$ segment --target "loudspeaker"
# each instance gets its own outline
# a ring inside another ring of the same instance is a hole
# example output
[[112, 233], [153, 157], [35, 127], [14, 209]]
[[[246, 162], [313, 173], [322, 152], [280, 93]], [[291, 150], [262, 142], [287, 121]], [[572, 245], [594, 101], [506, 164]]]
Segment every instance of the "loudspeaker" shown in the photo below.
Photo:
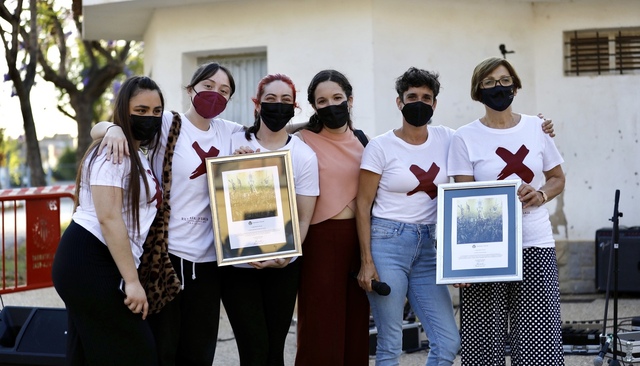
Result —
[[64, 365], [66, 349], [67, 333], [67, 316], [66, 309], [58, 308], [39, 308], [6, 306], [0, 312], [0, 364], [4, 366], [33, 365], [51, 366]]
[[[420, 340], [421, 322], [412, 322], [403, 324], [403, 330], [402, 351], [413, 351], [419, 349], [420, 345]], [[372, 356], [376, 354], [377, 342], [377, 328], [371, 327], [369, 330], [369, 355]]]
[[[640, 292], [640, 249], [640, 227], [632, 227], [619, 230], [618, 263], [618, 291], [623, 292]], [[599, 291], [606, 291], [607, 273], [609, 270], [609, 260], [612, 247], [613, 235], [611, 228], [604, 228], [596, 231], [595, 245], [596, 255], [596, 286]], [[611, 267], [610, 282], [609, 290], [613, 291], [614, 286], [613, 269]], [[613, 268], [615, 258], [612, 258], [611, 265]]]

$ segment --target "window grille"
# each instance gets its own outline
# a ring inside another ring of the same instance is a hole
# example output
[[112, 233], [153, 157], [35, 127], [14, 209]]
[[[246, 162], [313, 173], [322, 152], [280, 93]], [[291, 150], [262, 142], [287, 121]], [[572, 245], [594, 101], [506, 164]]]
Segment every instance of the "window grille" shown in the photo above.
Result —
[[594, 75], [617, 74], [640, 74], [640, 28], [626, 28], [622, 29], [579, 30], [564, 32], [564, 67], [565, 75]]
[[255, 94], [258, 83], [267, 73], [267, 56], [265, 51], [264, 53], [212, 56], [198, 59], [198, 65], [210, 61], [215, 61], [229, 69], [234, 78], [236, 85], [236, 90], [225, 110], [219, 117], [225, 119], [249, 126], [253, 125], [254, 121], [254, 104], [251, 99]]

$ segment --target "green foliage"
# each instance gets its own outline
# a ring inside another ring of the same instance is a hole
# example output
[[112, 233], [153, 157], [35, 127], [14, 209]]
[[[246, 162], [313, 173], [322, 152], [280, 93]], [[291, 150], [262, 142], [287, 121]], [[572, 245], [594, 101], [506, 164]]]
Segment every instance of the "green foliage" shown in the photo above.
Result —
[[4, 133], [4, 129], [0, 129], [0, 167], [6, 167], [9, 173], [11, 186], [20, 186], [21, 182], [21, 174], [20, 169], [21, 165], [25, 163], [25, 160], [22, 151], [22, 146], [23, 142], [9, 138], [5, 138]]
[[[43, 54], [47, 55], [47, 62], [52, 71], [56, 71], [57, 76], [66, 79], [65, 83], [57, 82], [58, 90], [58, 109], [74, 119], [77, 114], [70, 100], [70, 94], [76, 92], [84, 92], [89, 93], [96, 88], [96, 73], [99, 69], [110, 70], [114, 67], [122, 68], [122, 72], [114, 76], [101, 95], [96, 96], [95, 100], [91, 102], [93, 109], [93, 120], [98, 121], [110, 119], [113, 97], [122, 82], [129, 76], [143, 73], [142, 54], [142, 43], [123, 41], [94, 40], [90, 41], [82, 39], [82, 24], [70, 9], [60, 5], [61, 1], [47, 0], [38, 0], [38, 24], [43, 30], [39, 35], [39, 45]], [[121, 65], [124, 57], [125, 64]]]
[[5, 130], [4, 128], [0, 128], [0, 167], [6, 166], [5, 165], [5, 158], [6, 154], [5, 149], [4, 134]]
[[[5, 258], [4, 262], [0, 261], [0, 276], [3, 272], [5, 275], [4, 279], [8, 287], [15, 286], [26, 285], [26, 274], [27, 270], [26, 259], [26, 242], [19, 237], [19, 242], [13, 244], [17, 245], [17, 258], [15, 255], [12, 245], [8, 245], [9, 249], [3, 252], [0, 247], [0, 254]], [[17, 273], [18, 277], [16, 282], [16, 264], [17, 266]]]
[[71, 181], [75, 180], [76, 175], [77, 171], [76, 166], [76, 150], [71, 148], [67, 147], [59, 158], [58, 163], [56, 167], [53, 171], [53, 178], [59, 181]]
[[87, 150], [92, 140], [89, 134], [92, 123], [103, 120], [109, 120], [112, 108], [111, 102], [121, 83], [125, 78], [142, 72], [142, 43], [122, 40], [116, 41], [82, 39], [81, 0], [74, 0], [72, 4], [73, 11], [67, 6], [62, 6], [61, 0], [38, 0], [38, 24], [42, 30], [39, 34], [38, 43], [40, 55], [39, 62], [42, 77], [46, 80], [54, 83], [59, 92], [58, 101], [58, 109], [64, 114], [76, 120], [78, 124], [78, 144], [77, 155]]

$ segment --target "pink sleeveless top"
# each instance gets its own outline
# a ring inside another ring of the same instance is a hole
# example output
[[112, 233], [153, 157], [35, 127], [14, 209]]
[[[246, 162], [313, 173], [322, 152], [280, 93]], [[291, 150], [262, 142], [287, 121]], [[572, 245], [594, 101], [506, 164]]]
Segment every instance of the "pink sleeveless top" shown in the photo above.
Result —
[[316, 224], [324, 221], [338, 214], [347, 206], [355, 211], [355, 200], [357, 192], [360, 167], [361, 160], [364, 148], [362, 144], [351, 130], [341, 134], [333, 134], [323, 129], [319, 134], [308, 130], [300, 130], [301, 134], [305, 143], [313, 149], [318, 159], [320, 195], [317, 199], [314, 213], [310, 224]]

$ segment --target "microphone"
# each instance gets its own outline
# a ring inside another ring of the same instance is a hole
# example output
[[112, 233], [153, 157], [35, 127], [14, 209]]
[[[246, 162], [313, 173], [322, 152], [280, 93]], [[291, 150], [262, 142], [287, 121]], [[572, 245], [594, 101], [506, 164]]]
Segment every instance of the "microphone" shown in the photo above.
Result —
[[[378, 294], [382, 296], [387, 296], [390, 294], [391, 290], [389, 285], [384, 282], [380, 282], [372, 278], [371, 282], [372, 290], [376, 292]], [[352, 278], [357, 279], [358, 274], [354, 272], [351, 272], [350, 275]]]
[[604, 358], [612, 340], [612, 336], [611, 335], [607, 335], [605, 343], [603, 345], [600, 350], [597, 357], [595, 357], [593, 361], [594, 365], [595, 366], [602, 366], [603, 364]]
[[371, 283], [372, 289], [378, 294], [382, 296], [386, 296], [390, 294], [391, 290], [389, 286], [389, 285], [384, 282], [380, 282], [372, 278]]

